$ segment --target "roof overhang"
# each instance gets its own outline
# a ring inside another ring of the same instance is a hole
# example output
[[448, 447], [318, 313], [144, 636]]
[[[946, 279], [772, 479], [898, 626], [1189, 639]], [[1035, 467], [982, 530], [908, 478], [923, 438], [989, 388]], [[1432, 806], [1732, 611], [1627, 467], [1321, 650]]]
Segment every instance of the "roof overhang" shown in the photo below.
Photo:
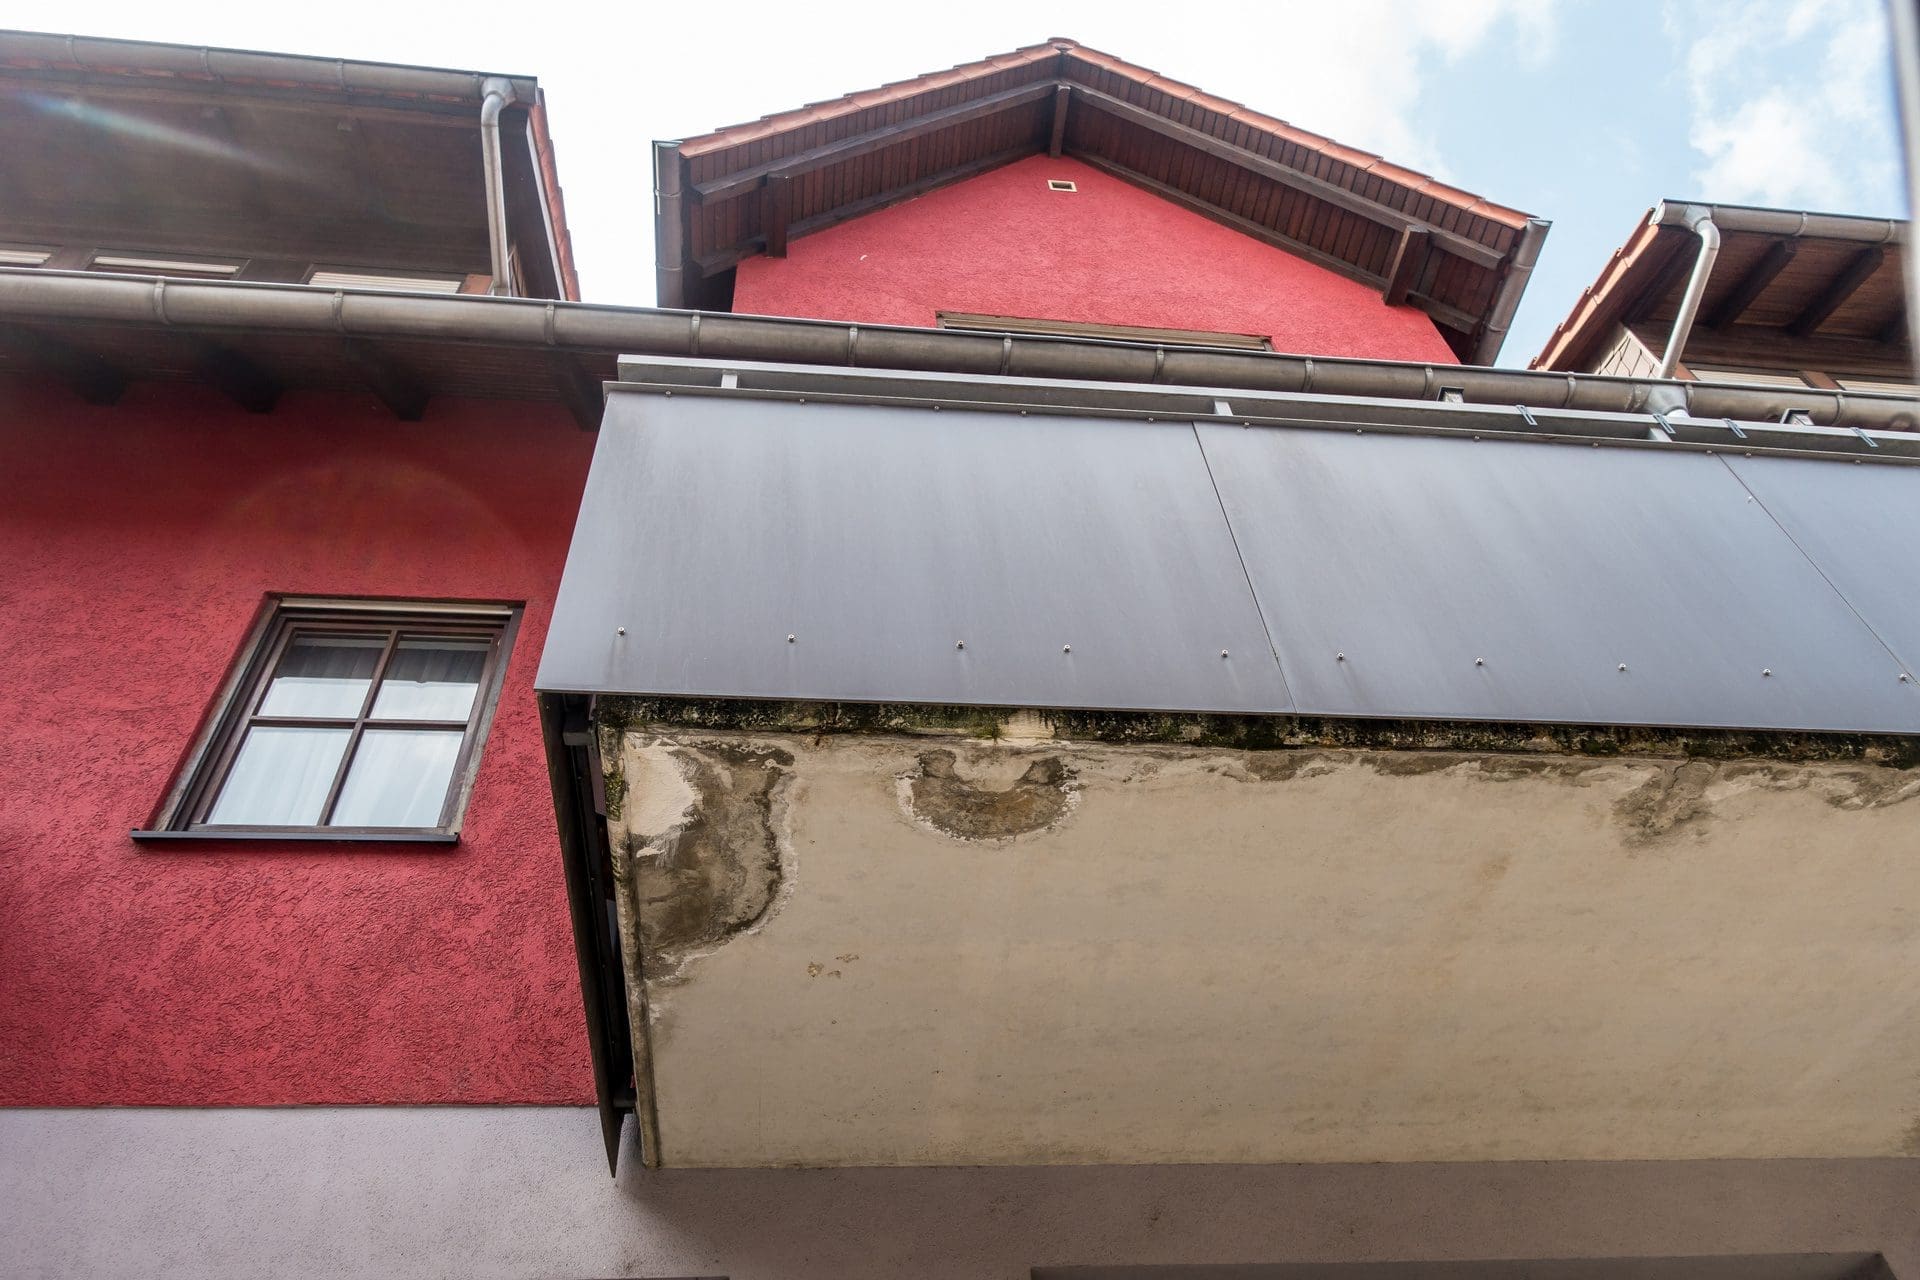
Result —
[[0, 267], [0, 371], [56, 377], [89, 401], [112, 402], [131, 381], [208, 381], [261, 412], [285, 389], [372, 391], [401, 418], [417, 417], [434, 395], [559, 401], [589, 430], [601, 422], [602, 389], [623, 354], [964, 375], [987, 387], [1011, 382], [1126, 384], [1141, 397], [1169, 394], [1169, 387], [1219, 388], [1225, 395], [1291, 393], [1636, 415], [1642, 431], [1655, 428], [1655, 411], [1763, 427], [1793, 413], [1822, 428], [1910, 431], [1920, 413], [1914, 399], [1894, 395], [1576, 375], [1405, 362], [1306, 357], [1271, 352], [1086, 338], [929, 329], [478, 296], [455, 296], [240, 282], [214, 282]]
[[1675, 201], [1657, 205], [1612, 257], [1531, 363], [1532, 368], [1576, 371], [1590, 369], [1623, 324], [1641, 330], [1661, 355], [1701, 244], [1690, 224], [1704, 214], [1720, 232], [1720, 247], [1699, 308], [1694, 334], [1722, 344], [1763, 345], [1775, 352], [1805, 351], [1812, 360], [1858, 359], [1910, 365], [1903, 275], [1911, 229], [1905, 220]]
[[723, 307], [726, 274], [747, 255], [784, 253], [786, 241], [1032, 154], [1071, 155], [1237, 230], [1378, 289], [1387, 301], [1426, 310], [1463, 361], [1486, 365], [1496, 357], [1549, 224], [1075, 43], [1058, 40], [685, 141], [655, 144], [656, 234], [660, 304]]
[[487, 217], [481, 154], [480, 109], [489, 83], [509, 86], [512, 100], [502, 114], [502, 156], [509, 227], [529, 295], [558, 298], [579, 296], [541, 88], [531, 77], [16, 31], [0, 33], [0, 241], [80, 253], [101, 249], [247, 257], [262, 280], [315, 263], [459, 273], [488, 270]]

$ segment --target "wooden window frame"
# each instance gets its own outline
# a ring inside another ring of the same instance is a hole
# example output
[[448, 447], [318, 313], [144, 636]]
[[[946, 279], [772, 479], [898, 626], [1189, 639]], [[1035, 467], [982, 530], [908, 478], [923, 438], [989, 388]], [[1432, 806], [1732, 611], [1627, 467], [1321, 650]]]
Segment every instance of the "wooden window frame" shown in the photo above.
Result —
[[[135, 840], [218, 840], [456, 844], [510, 657], [522, 611], [520, 605], [502, 602], [272, 597], [253, 626], [207, 726], [151, 828], [132, 831]], [[346, 728], [350, 731], [316, 825], [209, 824], [206, 819], [230, 773], [250, 728], [260, 726]], [[324, 821], [334, 810], [367, 729], [460, 730], [463, 736], [437, 822], [429, 827], [332, 826]], [[382, 649], [356, 715], [350, 717], [266, 715], [259, 712], [283, 654], [297, 635], [317, 635], [382, 639]], [[423, 638], [486, 642], [487, 652], [472, 706], [464, 721], [373, 718], [372, 711], [390, 660], [403, 640]]]

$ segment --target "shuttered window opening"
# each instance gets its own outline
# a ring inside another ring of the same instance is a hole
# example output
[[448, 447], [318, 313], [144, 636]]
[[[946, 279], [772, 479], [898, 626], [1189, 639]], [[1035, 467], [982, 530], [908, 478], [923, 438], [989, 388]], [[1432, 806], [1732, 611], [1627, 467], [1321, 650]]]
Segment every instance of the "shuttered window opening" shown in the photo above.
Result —
[[231, 278], [243, 264], [238, 261], [207, 260], [128, 254], [97, 254], [90, 264], [90, 269], [98, 271], [121, 272], [190, 278]]
[[1697, 380], [1724, 383], [1788, 387], [1806, 389], [1809, 385], [1799, 374], [1737, 368], [1688, 365]]
[[407, 275], [393, 273], [321, 269], [313, 271], [306, 283], [320, 287], [448, 294], [458, 293], [462, 287], [463, 276]]
[[50, 250], [18, 247], [0, 247], [0, 265], [33, 267], [42, 265], [50, 256]]

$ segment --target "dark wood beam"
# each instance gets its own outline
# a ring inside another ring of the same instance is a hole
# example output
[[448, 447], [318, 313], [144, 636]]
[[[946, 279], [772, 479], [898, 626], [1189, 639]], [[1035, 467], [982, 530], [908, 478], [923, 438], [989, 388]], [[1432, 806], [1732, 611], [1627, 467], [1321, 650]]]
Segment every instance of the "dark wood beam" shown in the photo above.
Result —
[[1798, 239], [1782, 239], [1774, 242], [1735, 284], [1733, 288], [1703, 319], [1707, 328], [1722, 329], [1738, 321], [1766, 288], [1794, 258], [1800, 243]]
[[0, 345], [48, 371], [65, 383], [85, 402], [97, 405], [111, 405], [117, 402], [127, 386], [127, 376], [112, 364], [92, 352], [39, 330], [16, 324], [0, 324]]
[[1402, 232], [1389, 265], [1382, 293], [1385, 303], [1391, 307], [1405, 303], [1427, 259], [1430, 248], [1430, 236], [1419, 228], [1408, 227]]
[[776, 258], [786, 257], [791, 209], [791, 182], [786, 174], [770, 174], [763, 189], [762, 220], [767, 255]]
[[411, 370], [373, 343], [363, 339], [347, 338], [342, 340], [343, 352], [368, 387], [400, 421], [420, 421], [431, 395]]
[[1070, 86], [1064, 83], [1056, 86], [1054, 94], [1048, 154], [1053, 158], [1059, 158], [1062, 154], [1070, 106], [1071, 90]]
[[1055, 93], [1055, 82], [1050, 80], [1012, 89], [831, 143], [692, 186], [689, 191], [696, 201], [705, 202], [740, 195], [758, 188], [767, 176], [778, 172], [792, 177], [829, 164], [838, 163], [938, 131], [1046, 99]]
[[1876, 244], [1863, 250], [1853, 257], [1843, 271], [1786, 326], [1788, 332], [1798, 337], [1810, 336], [1829, 318], [1878, 270], [1885, 258], [1885, 250]]
[[279, 381], [260, 368], [252, 359], [229, 347], [206, 341], [194, 341], [195, 367], [200, 376], [249, 413], [262, 414], [271, 412], [284, 389]]
[[549, 351], [548, 362], [556, 381], [560, 395], [581, 430], [597, 431], [600, 425], [604, 406], [604, 392], [602, 382], [583, 362], [579, 355], [565, 351]]
[[[1090, 153], [1071, 148], [1065, 154], [1218, 223], [1377, 290], [1385, 289], [1386, 277], [1365, 271], [1345, 261], [1260, 224], [1221, 209], [1193, 195]], [[1480, 319], [1457, 307], [1421, 293], [1410, 293], [1407, 300], [1422, 309], [1443, 325], [1463, 333], [1471, 333]]]
[[[1638, 290], [1619, 313], [1623, 323], [1632, 324], [1643, 319], [1659, 308], [1662, 301], [1682, 278], [1689, 274], [1697, 258], [1698, 240], [1683, 229], [1661, 228], [1661, 237], [1668, 242], [1668, 247], [1645, 285]], [[1658, 355], [1661, 349], [1650, 347]]]
[[1428, 231], [1438, 248], [1484, 267], [1499, 267], [1506, 257], [1500, 250], [1401, 213], [1346, 189], [1283, 164], [1097, 90], [1075, 84], [1073, 94], [1095, 108], [1122, 121], [1229, 162], [1259, 175], [1397, 232], [1413, 227]]
[[[1029, 143], [1018, 146], [828, 210], [822, 213], [790, 223], [788, 230], [789, 239], [811, 233], [924, 194], [939, 187], [959, 182], [1011, 162], [1037, 153], [1037, 145]], [[728, 249], [701, 257], [694, 263], [701, 279], [711, 278], [734, 268], [739, 262], [764, 250], [767, 238], [759, 235]]]

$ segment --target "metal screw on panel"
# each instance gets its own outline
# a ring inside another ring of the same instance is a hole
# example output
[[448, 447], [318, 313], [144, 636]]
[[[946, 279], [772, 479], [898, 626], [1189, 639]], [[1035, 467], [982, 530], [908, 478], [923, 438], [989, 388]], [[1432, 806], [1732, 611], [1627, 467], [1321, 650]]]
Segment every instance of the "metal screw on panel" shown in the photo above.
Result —
[[1475, 658], [1475, 666], [1484, 666], [1485, 662], [1484, 658]]
[[956, 650], [964, 650], [965, 646], [964, 641], [957, 641], [955, 646]]
[[1063, 654], [1071, 654], [1071, 645], [1063, 645], [1062, 650]]
[[1229, 651], [1225, 649], [1220, 651], [1220, 656], [1223, 660], [1229, 657]]
[[1763, 677], [1771, 677], [1773, 673], [1772, 673], [1771, 669], [1763, 669], [1762, 674]]
[[786, 643], [792, 644], [796, 642], [796, 634], [789, 633], [786, 638]]
[[1910, 678], [1907, 673], [1901, 673], [1898, 677], [1899, 682], [1909, 682]]
[[935, 411], [940, 411], [942, 407], [940, 404], [935, 404], [930, 407]]
[[1624, 672], [1628, 671], [1628, 666], [1624, 663], [1620, 663], [1617, 668], [1619, 672]]
[[626, 633], [626, 628], [623, 626], [618, 626], [616, 630], [617, 635], [624, 636]]
[[1343, 662], [1346, 660], [1346, 655], [1342, 652], [1336, 652], [1336, 661]]

